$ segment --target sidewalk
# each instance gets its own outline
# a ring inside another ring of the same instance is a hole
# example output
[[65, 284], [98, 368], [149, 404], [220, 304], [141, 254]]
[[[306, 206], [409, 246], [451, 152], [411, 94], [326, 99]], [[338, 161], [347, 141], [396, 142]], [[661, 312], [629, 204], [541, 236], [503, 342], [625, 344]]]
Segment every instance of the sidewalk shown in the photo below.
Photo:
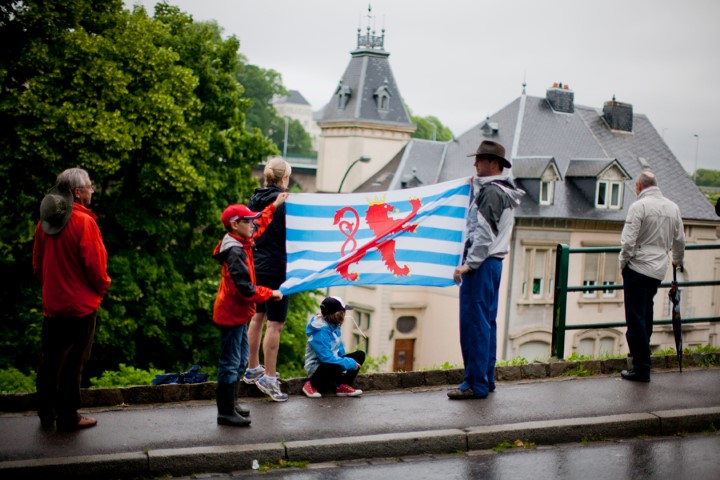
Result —
[[98, 427], [71, 433], [43, 432], [34, 412], [10, 413], [0, 415], [0, 476], [7, 478], [33, 474], [59, 478], [184, 475], [201, 472], [226, 472], [250, 469], [252, 461], [276, 463], [279, 459], [314, 462], [433, 453], [448, 453], [491, 448], [504, 441], [527, 440], [543, 445], [591, 439], [671, 434], [720, 428], [720, 368], [655, 371], [650, 384], [640, 384], [621, 380], [617, 374], [582, 378], [566, 377], [535, 381], [499, 382], [497, 391], [484, 400], [449, 401], [445, 393], [448, 386], [369, 392], [357, 399], [329, 396], [314, 400], [293, 394], [287, 403], [275, 403], [262, 398], [248, 399], [253, 424], [248, 428], [218, 427], [214, 402], [208, 400], [89, 410], [98, 420]]

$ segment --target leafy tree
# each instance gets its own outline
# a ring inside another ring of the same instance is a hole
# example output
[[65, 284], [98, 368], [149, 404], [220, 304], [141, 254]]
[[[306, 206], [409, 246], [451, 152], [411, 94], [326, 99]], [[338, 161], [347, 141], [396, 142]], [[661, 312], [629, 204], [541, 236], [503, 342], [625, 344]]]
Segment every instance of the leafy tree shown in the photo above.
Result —
[[247, 131], [244, 113], [250, 106], [236, 80], [239, 42], [233, 37], [223, 40], [216, 24], [193, 22], [191, 17], [166, 4], [157, 4], [154, 20], [140, 6], [132, 12], [123, 10], [121, 0], [98, 2], [87, 0], [53, 1], [28, 0], [1, 4], [0, 33], [4, 46], [0, 64], [0, 121], [15, 128], [0, 130], [0, 206], [3, 228], [0, 234], [0, 275], [3, 280], [0, 332], [3, 338], [2, 363], [27, 370], [35, 365], [41, 320], [39, 288], [29, 272], [33, 234], [39, 202], [61, 170], [78, 165], [88, 169], [99, 189], [92, 201], [110, 255], [109, 272], [114, 281], [100, 311], [92, 362], [88, 363], [89, 377], [124, 362], [143, 369], [150, 365], [180, 372], [193, 364], [216, 362], [217, 332], [210, 317], [220, 271], [209, 254], [223, 233], [218, 217], [226, 204], [246, 199], [257, 184], [250, 167], [277, 151], [259, 130]]
[[696, 179], [695, 181], [698, 186], [709, 186], [720, 187], [720, 171], [716, 170], [704, 169], [698, 169], [696, 173]]
[[[295, 119], [288, 119], [288, 143], [287, 150], [288, 156], [310, 157], [317, 154], [312, 147], [312, 140], [310, 136], [299, 121]], [[284, 150], [285, 137], [285, 119], [277, 116], [271, 125], [269, 132], [270, 137], [280, 150]]]
[[[264, 69], [254, 65], [246, 63], [245, 57], [241, 55], [237, 75], [238, 82], [244, 86], [245, 92], [251, 104], [247, 112], [247, 126], [253, 128], [257, 128], [271, 139], [280, 152], [284, 151], [285, 137], [285, 119], [279, 116], [270, 102], [275, 95], [289, 95], [282, 82], [281, 74], [271, 69]], [[292, 119], [288, 123], [288, 139], [287, 154], [294, 156], [312, 156], [316, 154], [312, 148], [312, 139], [299, 121]]]
[[416, 131], [412, 134], [412, 138], [426, 139], [440, 141], [449, 141], [453, 139], [453, 135], [450, 129], [443, 125], [441, 121], [437, 117], [433, 116], [420, 117], [413, 115], [411, 110], [407, 107], [411, 120], [417, 127]]

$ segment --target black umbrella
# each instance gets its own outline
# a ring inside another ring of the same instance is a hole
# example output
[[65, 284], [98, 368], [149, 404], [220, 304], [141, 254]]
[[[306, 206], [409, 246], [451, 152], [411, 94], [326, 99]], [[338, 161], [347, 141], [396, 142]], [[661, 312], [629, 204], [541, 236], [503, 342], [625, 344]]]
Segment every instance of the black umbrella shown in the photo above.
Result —
[[[680, 370], [682, 373], [682, 327], [680, 309], [681, 290], [678, 288], [677, 279], [677, 270], [674, 264], [673, 266], [673, 280], [668, 294], [673, 306], [672, 309], [672, 324], [675, 342], [675, 346], [677, 354]], [[680, 267], [680, 268], [682, 272], [682, 267]]]

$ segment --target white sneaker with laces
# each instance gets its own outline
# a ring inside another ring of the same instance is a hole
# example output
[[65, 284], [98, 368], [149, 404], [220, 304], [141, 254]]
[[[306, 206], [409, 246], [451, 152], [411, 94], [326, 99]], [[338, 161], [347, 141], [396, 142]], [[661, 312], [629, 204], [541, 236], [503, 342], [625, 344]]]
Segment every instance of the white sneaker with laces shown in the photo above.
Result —
[[254, 382], [260, 390], [267, 395], [274, 401], [278, 402], [282, 402], [287, 401], [288, 395], [284, 393], [280, 390], [279, 383], [276, 377], [269, 377], [264, 375]]
[[247, 384], [252, 384], [254, 383], [265, 374], [265, 370], [263, 366], [259, 365], [260, 366], [250, 369], [251, 368], [246, 369], [245, 373], [242, 380]]

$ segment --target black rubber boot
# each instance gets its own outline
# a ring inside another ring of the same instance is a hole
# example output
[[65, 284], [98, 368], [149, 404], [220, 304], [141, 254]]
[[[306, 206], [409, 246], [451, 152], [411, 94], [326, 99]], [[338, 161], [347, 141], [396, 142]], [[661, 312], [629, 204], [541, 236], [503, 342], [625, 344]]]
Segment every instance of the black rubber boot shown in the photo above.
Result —
[[237, 401], [240, 385], [240, 380], [234, 384], [235, 388], [234, 399], [234, 407], [237, 414], [244, 417], [250, 417], [250, 410], [246, 405], [242, 404]]
[[220, 425], [239, 427], [249, 426], [251, 422], [250, 420], [237, 414], [235, 410], [235, 384], [226, 383], [218, 381], [216, 391], [216, 399], [218, 411], [217, 422]]

